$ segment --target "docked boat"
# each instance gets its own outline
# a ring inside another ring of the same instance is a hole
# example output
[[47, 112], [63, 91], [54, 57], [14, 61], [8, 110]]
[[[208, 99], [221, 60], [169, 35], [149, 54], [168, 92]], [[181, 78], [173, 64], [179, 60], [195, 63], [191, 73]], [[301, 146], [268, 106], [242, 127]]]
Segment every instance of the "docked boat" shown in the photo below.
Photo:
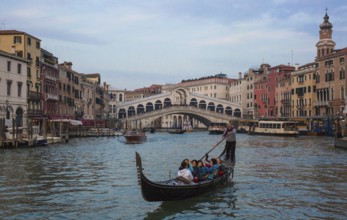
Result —
[[347, 150], [347, 132], [345, 128], [346, 128], [346, 120], [342, 120], [340, 117], [339, 119], [335, 121], [335, 129], [336, 127], [334, 142], [335, 142], [334, 145], [335, 147], [345, 149]]
[[171, 134], [182, 134], [186, 132], [188, 130], [182, 129], [178, 129], [174, 130], [169, 130], [168, 132]]
[[200, 195], [213, 190], [221, 187], [227, 183], [233, 174], [233, 166], [226, 167], [226, 171], [223, 175], [216, 178], [212, 180], [207, 180], [201, 181], [196, 183], [191, 181], [184, 178], [178, 178], [170, 179], [165, 181], [157, 182], [153, 182], [147, 178], [143, 172], [142, 161], [140, 156], [136, 151], [136, 163], [138, 182], [141, 187], [142, 196], [145, 200], [150, 202], [155, 201], [168, 201], [181, 200]]
[[290, 121], [266, 121], [261, 120], [252, 125], [249, 132], [250, 134], [261, 135], [282, 136], [298, 136], [299, 134], [297, 123], [298, 122]]
[[134, 130], [130, 130], [125, 133], [124, 136], [126, 140], [126, 143], [131, 144], [135, 144], [145, 142], [147, 139], [147, 137], [144, 131], [143, 133], [141, 130], [137, 130], [133, 129]]
[[226, 128], [226, 123], [210, 123], [209, 128], [208, 127], [209, 134], [223, 134], [224, 132], [225, 126]]

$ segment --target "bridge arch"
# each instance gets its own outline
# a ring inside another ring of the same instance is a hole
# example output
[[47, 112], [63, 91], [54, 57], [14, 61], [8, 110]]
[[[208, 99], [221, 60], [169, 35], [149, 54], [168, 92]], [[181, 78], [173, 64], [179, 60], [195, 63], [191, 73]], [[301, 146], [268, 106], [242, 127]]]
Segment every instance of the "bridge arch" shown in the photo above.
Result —
[[146, 105], [146, 112], [150, 112], [154, 110], [154, 107], [152, 102], [148, 102]]
[[137, 107], [137, 114], [140, 114], [145, 112], [144, 106], [141, 104], [140, 103]]
[[207, 108], [207, 109], [211, 111], [215, 111], [215, 104], [213, 102], [209, 102]]
[[124, 118], [126, 117], [126, 110], [123, 108], [121, 108], [118, 113], [118, 118], [121, 118], [119, 119]]
[[155, 105], [154, 109], [157, 110], [162, 108], [162, 101], [161, 100], [157, 100], [155, 103]]
[[164, 101], [164, 108], [172, 106], [172, 103], [170, 98], [165, 98]]
[[190, 104], [188, 105], [196, 107], [198, 106], [198, 102], [196, 98], [192, 98], [190, 101]]
[[204, 109], [206, 109], [206, 101], [204, 100], [200, 100], [199, 104], [199, 108]]
[[228, 105], [225, 109], [225, 113], [228, 115], [232, 115], [233, 113], [233, 111], [231, 107], [229, 106]]
[[183, 88], [178, 88], [174, 90], [174, 96], [175, 98], [174, 103], [178, 105], [185, 105], [187, 104], [187, 100], [189, 92], [187, 89]]
[[135, 115], [136, 113], [134, 106], [129, 106], [128, 111], [128, 117], [131, 116]]
[[216, 108], [216, 112], [223, 113], [224, 113], [224, 109], [223, 105], [219, 104], [218, 104]]

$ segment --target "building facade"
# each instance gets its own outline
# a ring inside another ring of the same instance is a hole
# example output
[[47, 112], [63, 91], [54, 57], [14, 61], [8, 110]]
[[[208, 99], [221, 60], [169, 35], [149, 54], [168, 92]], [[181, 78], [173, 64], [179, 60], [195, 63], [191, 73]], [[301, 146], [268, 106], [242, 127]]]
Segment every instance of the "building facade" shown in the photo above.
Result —
[[27, 101], [28, 105], [27, 116], [34, 120], [40, 120], [43, 118], [42, 99], [42, 87], [40, 69], [41, 44], [41, 40], [31, 35], [21, 31], [13, 30], [0, 30], [0, 50], [13, 54], [17, 56], [28, 60], [29, 62], [27, 66], [27, 85], [28, 99]]
[[333, 25], [329, 21], [329, 17], [326, 12], [323, 23], [320, 25], [319, 38], [317, 45], [316, 43], [317, 53], [316, 61], [318, 68], [316, 74], [316, 104], [315, 102], [316, 110], [316, 115], [323, 116], [333, 116], [341, 113], [345, 110], [346, 84], [346, 78], [345, 73], [347, 65], [346, 63], [347, 55], [347, 48], [339, 49], [335, 50], [335, 43], [332, 38], [333, 29], [332, 29]]
[[[5, 125], [9, 127], [15, 126], [22, 127], [26, 127], [27, 123], [27, 65], [29, 61], [12, 54], [0, 50], [0, 118], [5, 118]], [[14, 118], [15, 124], [12, 123]]]

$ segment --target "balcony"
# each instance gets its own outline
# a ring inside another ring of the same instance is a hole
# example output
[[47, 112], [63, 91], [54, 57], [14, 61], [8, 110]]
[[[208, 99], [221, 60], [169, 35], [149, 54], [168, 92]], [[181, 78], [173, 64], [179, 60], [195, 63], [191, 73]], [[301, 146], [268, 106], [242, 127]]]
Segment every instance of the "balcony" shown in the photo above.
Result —
[[281, 102], [283, 105], [290, 105], [290, 99], [282, 99]]
[[329, 106], [329, 101], [316, 101], [315, 106], [318, 107], [322, 107]]
[[50, 75], [45, 75], [45, 79], [48, 79], [52, 81], [56, 81], [59, 80], [55, 77]]
[[58, 95], [46, 93], [45, 95], [45, 99], [46, 101], [51, 100], [58, 101], [59, 100], [59, 96]]
[[40, 101], [42, 97], [42, 94], [38, 92], [29, 91], [28, 96], [28, 100], [36, 101]]
[[28, 109], [27, 112], [28, 116], [42, 115], [43, 113], [43, 111], [42, 110], [32, 109]]

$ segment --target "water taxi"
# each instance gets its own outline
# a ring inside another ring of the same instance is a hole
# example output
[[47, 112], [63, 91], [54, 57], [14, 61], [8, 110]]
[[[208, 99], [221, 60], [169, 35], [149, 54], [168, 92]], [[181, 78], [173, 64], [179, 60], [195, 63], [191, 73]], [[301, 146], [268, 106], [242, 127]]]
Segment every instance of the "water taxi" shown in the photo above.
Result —
[[211, 122], [208, 129], [210, 135], [211, 134], [223, 134], [224, 132], [225, 126], [226, 128], [226, 123], [223, 123]]
[[144, 132], [140, 130], [133, 129], [128, 131], [124, 134], [124, 135], [127, 144], [136, 144], [144, 142], [147, 140], [147, 136], [146, 136], [145, 132]]
[[297, 122], [291, 121], [266, 121], [261, 120], [252, 125], [249, 132], [250, 134], [261, 135], [283, 136], [295, 136], [299, 135], [298, 126]]

